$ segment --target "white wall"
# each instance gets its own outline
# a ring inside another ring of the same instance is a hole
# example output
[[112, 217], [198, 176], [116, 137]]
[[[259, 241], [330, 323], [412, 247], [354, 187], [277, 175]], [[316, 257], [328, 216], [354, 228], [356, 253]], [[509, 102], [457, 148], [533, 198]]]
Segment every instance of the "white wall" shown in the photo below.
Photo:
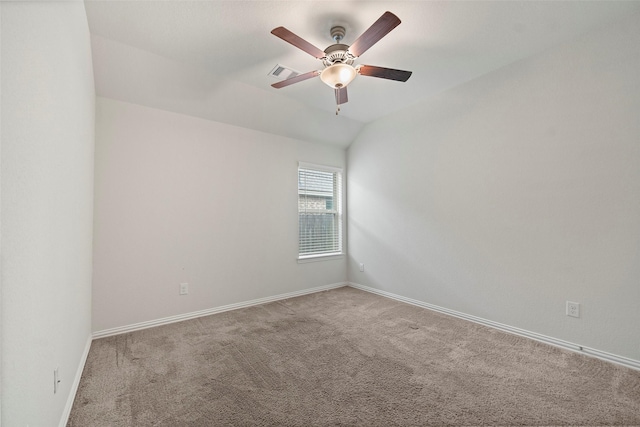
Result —
[[[640, 309], [640, 63], [640, 15], [631, 16], [624, 21], [527, 60], [521, 61], [367, 126], [348, 150], [349, 262], [349, 281], [634, 359], [640, 360]], [[581, 302], [582, 317], [578, 319], [565, 316], [565, 300]], [[365, 262], [365, 272], [360, 274], [356, 264]]]
[[[2, 423], [2, 369], [3, 345], [3, 333], [2, 322], [3, 318], [2, 311], [2, 262], [1, 263], [2, 255], [2, 244], [1, 231], [0, 233], [0, 426]], [[2, 33], [1, 29], [2, 17], [2, 5], [0, 2], [0, 48], [2, 45]], [[2, 103], [0, 102], [0, 143], [2, 138]], [[2, 82], [2, 60], [1, 47], [0, 50], [0, 82]], [[1, 191], [2, 185], [2, 179], [1, 168], [0, 171], [0, 202], [2, 199]], [[1, 201], [0, 204], [0, 232], [2, 228], [2, 222]], [[2, 99], [2, 84], [0, 84], [0, 100]], [[1, 153], [2, 149], [0, 144], [0, 166], [1, 164]]]
[[[91, 333], [91, 266], [93, 194], [94, 116], [95, 100], [89, 34], [83, 2], [2, 2], [2, 138], [1, 181], [2, 241], [2, 424], [8, 426], [55, 426], [60, 422], [72, 396], [72, 387]], [[61, 383], [57, 395], [53, 391], [53, 370], [59, 368]]]
[[[308, 143], [198, 118], [98, 97], [96, 115], [96, 159], [93, 300], [93, 330], [98, 331], [226, 305], [346, 281], [346, 259], [297, 264], [297, 162], [302, 161], [344, 167], [345, 151], [339, 148]], [[189, 295], [179, 296], [180, 282], [189, 282]]]

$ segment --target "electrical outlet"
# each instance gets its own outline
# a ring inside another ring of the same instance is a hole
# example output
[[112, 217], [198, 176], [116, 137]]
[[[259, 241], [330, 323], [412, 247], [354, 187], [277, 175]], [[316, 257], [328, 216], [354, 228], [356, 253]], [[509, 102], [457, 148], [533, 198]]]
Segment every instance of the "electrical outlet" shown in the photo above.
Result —
[[189, 284], [187, 283], [180, 283], [179, 294], [182, 295], [187, 295], [188, 293], [188, 288]]
[[572, 302], [568, 301], [566, 303], [566, 315], [569, 316], [579, 318], [580, 316], [580, 304], [576, 302]]
[[61, 381], [59, 378], [59, 368], [55, 368], [57, 369], [54, 369], [54, 394], [56, 394], [58, 390], [59, 384]]
[[364, 272], [364, 263], [360, 263], [359, 266], [359, 270], [360, 272]]

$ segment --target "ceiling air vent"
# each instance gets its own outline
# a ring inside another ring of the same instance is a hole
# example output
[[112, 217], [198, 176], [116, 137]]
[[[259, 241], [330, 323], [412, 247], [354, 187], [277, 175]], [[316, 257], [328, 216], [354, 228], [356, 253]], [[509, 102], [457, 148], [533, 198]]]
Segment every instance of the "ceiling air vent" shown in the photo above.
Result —
[[300, 73], [288, 67], [278, 64], [270, 71], [269, 75], [273, 77], [278, 79], [285, 80], [296, 76], [300, 74]]

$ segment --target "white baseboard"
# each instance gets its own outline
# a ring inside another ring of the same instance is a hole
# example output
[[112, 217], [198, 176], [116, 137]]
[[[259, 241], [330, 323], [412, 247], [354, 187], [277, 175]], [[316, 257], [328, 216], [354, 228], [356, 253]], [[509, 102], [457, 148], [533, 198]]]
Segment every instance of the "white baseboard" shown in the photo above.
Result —
[[227, 311], [239, 309], [285, 299], [324, 291], [341, 287], [347, 286], [348, 282], [341, 282], [302, 290], [243, 302], [182, 314], [134, 324], [93, 332], [92, 337], [96, 339], [125, 333], [191, 319], [210, 315]]
[[89, 352], [91, 345], [92, 340], [92, 336], [89, 335], [74, 378], [60, 422], [58, 427], [66, 427], [70, 415], [80, 382]]
[[569, 350], [634, 369], [640, 370], [640, 361], [613, 354], [544, 335], [500, 323], [474, 316], [441, 307], [421, 301], [405, 297], [370, 287], [351, 282], [349, 282], [348, 286], [420, 307], [466, 320], [503, 331]]

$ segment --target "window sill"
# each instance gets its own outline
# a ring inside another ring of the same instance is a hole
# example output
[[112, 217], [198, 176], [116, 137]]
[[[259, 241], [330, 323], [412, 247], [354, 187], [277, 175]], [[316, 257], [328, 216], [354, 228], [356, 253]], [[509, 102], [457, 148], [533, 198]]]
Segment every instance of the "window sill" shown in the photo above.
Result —
[[331, 253], [329, 254], [313, 255], [301, 257], [298, 258], [297, 261], [299, 264], [304, 263], [333, 260], [345, 258], [343, 253]]

